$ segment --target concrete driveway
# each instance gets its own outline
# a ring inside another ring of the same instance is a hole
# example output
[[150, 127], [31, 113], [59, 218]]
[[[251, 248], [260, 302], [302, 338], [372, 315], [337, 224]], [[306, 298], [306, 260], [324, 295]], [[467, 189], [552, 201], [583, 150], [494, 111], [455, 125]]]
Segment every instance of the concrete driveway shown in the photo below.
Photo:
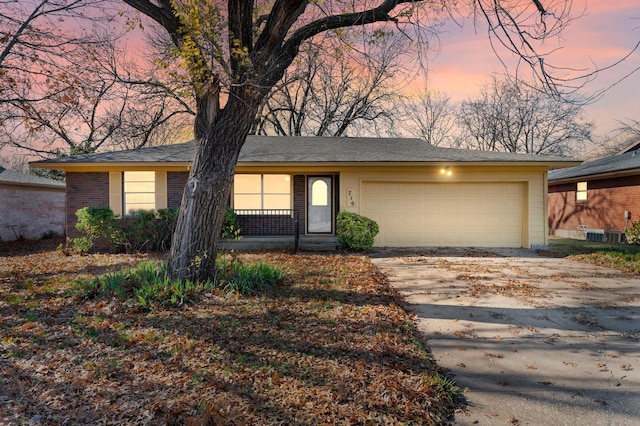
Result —
[[563, 259], [539, 257], [534, 251], [503, 249], [490, 250], [470, 249], [409, 249], [404, 250], [379, 250], [372, 255], [372, 261], [388, 274], [390, 283], [404, 295], [418, 316], [418, 326], [428, 337], [431, 350], [439, 365], [450, 370], [457, 384], [464, 390], [469, 405], [465, 411], [456, 414], [455, 425], [640, 425], [640, 278], [626, 275], [618, 271]]

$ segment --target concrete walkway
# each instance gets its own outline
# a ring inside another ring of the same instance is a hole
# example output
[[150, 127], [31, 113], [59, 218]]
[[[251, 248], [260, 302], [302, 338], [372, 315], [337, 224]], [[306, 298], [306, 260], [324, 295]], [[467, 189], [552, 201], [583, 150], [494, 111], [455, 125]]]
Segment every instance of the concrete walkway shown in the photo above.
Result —
[[430, 249], [379, 250], [372, 255], [372, 261], [388, 274], [390, 283], [404, 295], [418, 316], [418, 328], [428, 336], [430, 348], [439, 365], [450, 370], [457, 384], [464, 390], [469, 405], [465, 411], [456, 414], [455, 425], [640, 425], [640, 278], [627, 276], [618, 271], [563, 259], [544, 258], [529, 250]]

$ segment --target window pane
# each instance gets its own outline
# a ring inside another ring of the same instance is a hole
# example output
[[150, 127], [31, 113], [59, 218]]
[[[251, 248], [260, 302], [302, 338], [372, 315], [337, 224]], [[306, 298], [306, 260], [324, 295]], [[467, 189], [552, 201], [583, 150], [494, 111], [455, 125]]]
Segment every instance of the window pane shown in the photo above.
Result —
[[155, 171], [124, 171], [125, 182], [155, 182]]
[[272, 175], [238, 174], [234, 176], [234, 186], [233, 205], [235, 209], [291, 209], [291, 184], [289, 175]]
[[261, 175], [255, 175], [239, 174], [234, 177], [234, 194], [248, 193], [252, 193], [257, 194], [261, 193]]
[[576, 200], [579, 201], [586, 201], [587, 199], [587, 182], [578, 182], [577, 185]]
[[263, 175], [264, 182], [264, 192], [269, 193], [290, 194], [290, 177], [287, 175]]
[[312, 185], [312, 203], [311, 201], [312, 206], [328, 206], [328, 186], [326, 182], [322, 180], [316, 180]]
[[127, 171], [123, 173], [123, 209], [126, 214], [131, 214], [136, 211], [141, 210], [155, 210], [155, 171]]
[[137, 204], [141, 203], [148, 204], [153, 204], [155, 201], [155, 193], [129, 193], [125, 195], [125, 203], [128, 204], [133, 203]]
[[264, 194], [264, 209], [290, 209], [290, 196], [287, 194]]
[[234, 209], [262, 209], [261, 200], [261, 194], [234, 194]]
[[125, 193], [132, 192], [146, 192], [155, 193], [155, 182], [134, 182], [124, 181], [124, 189]]

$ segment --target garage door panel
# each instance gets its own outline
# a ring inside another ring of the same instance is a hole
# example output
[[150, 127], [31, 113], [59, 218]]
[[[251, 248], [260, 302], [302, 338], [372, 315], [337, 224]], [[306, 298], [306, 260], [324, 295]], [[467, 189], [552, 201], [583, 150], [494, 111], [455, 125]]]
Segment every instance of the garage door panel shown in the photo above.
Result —
[[418, 211], [422, 210], [424, 205], [423, 200], [423, 199], [412, 196], [412, 198], [407, 198], [401, 201], [402, 206], [405, 211]]
[[381, 231], [376, 240], [376, 246], [493, 246], [522, 247], [523, 226], [524, 192], [522, 183], [409, 183], [387, 182], [364, 182], [362, 188], [362, 213], [378, 222]]

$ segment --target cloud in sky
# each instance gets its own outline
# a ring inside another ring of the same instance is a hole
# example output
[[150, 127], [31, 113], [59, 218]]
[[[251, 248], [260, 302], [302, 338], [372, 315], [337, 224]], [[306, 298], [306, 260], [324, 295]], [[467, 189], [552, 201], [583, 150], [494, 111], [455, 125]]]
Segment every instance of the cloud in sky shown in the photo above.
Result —
[[[545, 62], [566, 68], [568, 72], [579, 73], [609, 66], [629, 54], [640, 40], [640, 4], [635, 0], [622, 0], [614, 2], [599, 0], [576, 0], [573, 4], [573, 15], [584, 14], [570, 24], [558, 39], [551, 40], [542, 46], [543, 50], [552, 52]], [[486, 26], [480, 25], [474, 28], [473, 22], [466, 21], [462, 29], [451, 21], [447, 23], [440, 34], [440, 51], [432, 55], [428, 80], [429, 88], [443, 91], [456, 100], [464, 99], [477, 93], [479, 85], [488, 81], [491, 72], [504, 72], [502, 65], [492, 50], [487, 34]], [[596, 133], [603, 134], [617, 126], [616, 120], [631, 118], [640, 119], [640, 72], [636, 72], [612, 88], [597, 102], [586, 109], [587, 113], [597, 124]], [[598, 75], [582, 93], [587, 96], [614, 84], [640, 66], [640, 52], [635, 52], [623, 63]]]

